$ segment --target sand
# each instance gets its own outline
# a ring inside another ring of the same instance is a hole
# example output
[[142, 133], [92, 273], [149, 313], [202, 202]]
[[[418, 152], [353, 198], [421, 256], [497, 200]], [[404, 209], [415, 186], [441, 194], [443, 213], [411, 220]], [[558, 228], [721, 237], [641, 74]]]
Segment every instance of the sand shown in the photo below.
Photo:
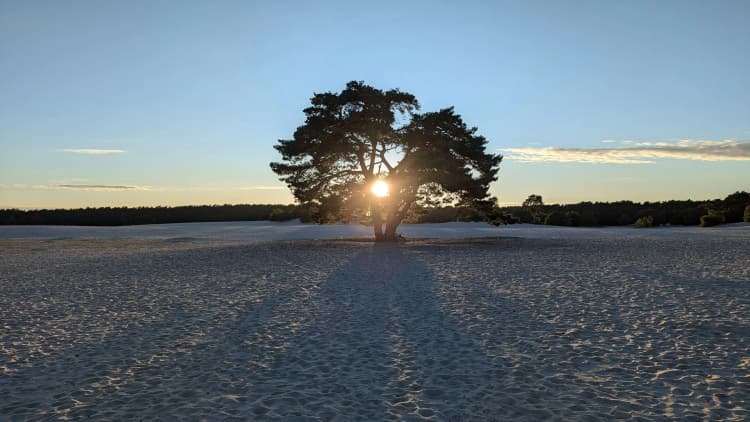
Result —
[[750, 419], [750, 237], [743, 236], [655, 235], [469, 240], [431, 240], [388, 245], [343, 241], [232, 242], [193, 237], [61, 239], [0, 239], [0, 419], [162, 419], [349, 420], [417, 419], [436, 420], [608, 420], [616, 418], [742, 420]]

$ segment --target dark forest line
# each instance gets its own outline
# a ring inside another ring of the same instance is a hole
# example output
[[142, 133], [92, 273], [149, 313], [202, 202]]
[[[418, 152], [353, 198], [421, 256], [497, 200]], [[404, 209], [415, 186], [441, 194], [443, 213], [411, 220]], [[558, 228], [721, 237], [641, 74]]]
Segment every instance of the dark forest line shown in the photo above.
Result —
[[[461, 221], [486, 221], [492, 224], [528, 223], [567, 226], [611, 226], [634, 225], [638, 227], [647, 227], [665, 225], [700, 225], [707, 226], [745, 221], [750, 221], [750, 192], [736, 192], [724, 198], [704, 201], [678, 200], [639, 203], [630, 201], [606, 202], [583, 202], [575, 204], [544, 204], [542, 196], [532, 195], [520, 206], [508, 207], [497, 207], [489, 211], [465, 207], [415, 207], [404, 222], [411, 223], [435, 223]], [[70, 209], [26, 210], [10, 209], [0, 210], [0, 225], [67, 225], [112, 226], [196, 222], [242, 221], [285, 221], [299, 219], [303, 222], [352, 222], [352, 217], [336, 218], [318, 207], [305, 205], [247, 204], [243, 205], [217, 205], [160, 207], [109, 207]], [[358, 218], [360, 222], [367, 223], [366, 218]]]
[[13, 224], [20, 225], [67, 225], [112, 226], [173, 223], [200, 222], [239, 221], [255, 221], [266, 220], [285, 221], [299, 217], [298, 205], [249, 204], [247, 205], [204, 205], [200, 206], [152, 207], [107, 207], [74, 209], [22, 210], [12, 209], [0, 210], [0, 224], [5, 225]]
[[549, 205], [543, 203], [541, 196], [531, 194], [522, 206], [499, 208], [500, 218], [504, 223], [527, 223], [566, 226], [614, 226], [633, 225], [637, 227], [650, 227], [666, 225], [709, 226], [746, 221], [750, 221], [750, 193], [742, 191], [733, 193], [722, 199], [698, 201], [690, 200], [676, 200], [640, 203], [629, 201], [607, 202], [585, 202], [563, 205], [555, 204]]

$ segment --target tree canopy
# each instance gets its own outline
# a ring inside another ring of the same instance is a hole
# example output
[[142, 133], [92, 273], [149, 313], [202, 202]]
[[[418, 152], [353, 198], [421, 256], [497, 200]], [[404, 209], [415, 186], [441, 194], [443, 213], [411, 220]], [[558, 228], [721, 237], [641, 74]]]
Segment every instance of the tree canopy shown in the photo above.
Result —
[[[415, 203], [449, 203], [491, 207], [494, 203], [488, 192], [490, 183], [496, 180], [502, 156], [485, 152], [487, 140], [477, 133], [477, 127], [468, 127], [452, 107], [433, 112], [420, 113], [419, 103], [413, 95], [395, 89], [384, 91], [357, 81], [351, 81], [341, 93], [327, 92], [313, 95], [310, 107], [303, 109], [307, 120], [295, 131], [292, 139], [279, 140], [275, 148], [282, 154], [282, 161], [271, 163], [271, 167], [290, 188], [299, 203], [317, 205], [336, 212], [362, 210], [370, 210], [376, 240], [395, 240], [397, 227]], [[370, 189], [378, 181], [387, 183], [389, 196], [376, 197]]]

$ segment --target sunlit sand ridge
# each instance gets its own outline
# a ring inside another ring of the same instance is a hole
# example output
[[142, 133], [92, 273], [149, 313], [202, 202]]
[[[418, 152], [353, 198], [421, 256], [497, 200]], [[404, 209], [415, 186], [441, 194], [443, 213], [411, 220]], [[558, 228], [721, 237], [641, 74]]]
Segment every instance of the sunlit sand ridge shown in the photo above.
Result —
[[691, 238], [431, 240], [389, 245], [341, 241], [307, 241], [231, 244], [189, 239], [3, 240], [0, 245], [0, 413], [7, 419], [80, 418], [139, 419], [180, 416], [251, 419], [288, 419], [298, 416], [376, 420], [407, 417], [437, 420], [537, 419], [690, 418], [741, 420], [749, 419], [750, 329], [750, 267], [747, 263], [750, 237]]

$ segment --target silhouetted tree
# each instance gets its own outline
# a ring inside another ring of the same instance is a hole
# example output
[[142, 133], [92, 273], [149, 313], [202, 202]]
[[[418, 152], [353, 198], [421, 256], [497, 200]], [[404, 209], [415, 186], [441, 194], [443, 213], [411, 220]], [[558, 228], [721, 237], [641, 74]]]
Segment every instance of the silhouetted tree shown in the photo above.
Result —
[[538, 207], [540, 207], [544, 205], [543, 200], [541, 195], [532, 194], [527, 197], [527, 198], [522, 204], [523, 207], [531, 208], [534, 209]]
[[[370, 209], [376, 240], [395, 241], [397, 227], [415, 203], [451, 203], [465, 206], [479, 204], [484, 208], [491, 201], [488, 192], [489, 184], [495, 179], [502, 156], [485, 153], [486, 139], [476, 134], [477, 128], [467, 126], [453, 108], [420, 114], [418, 101], [413, 95], [397, 90], [383, 91], [352, 80], [341, 93], [313, 94], [310, 107], [304, 110], [307, 121], [294, 132], [293, 139], [279, 140], [275, 148], [282, 154], [282, 162], [271, 163], [271, 167], [290, 188], [296, 199], [303, 204], [336, 203], [338, 210]], [[380, 179], [389, 185], [389, 196], [377, 199], [371, 192], [371, 186]]]
[[[546, 224], [547, 215], [544, 211], [544, 203], [541, 195], [532, 194], [527, 197], [522, 204], [522, 210], [527, 211], [519, 215], [521, 222], [529, 222], [537, 224]], [[530, 222], [528, 217], [530, 214]]]
[[725, 217], [727, 223], [742, 222], [745, 206], [750, 205], [750, 193], [742, 191], [742, 192], [739, 191], [729, 195], [721, 203], [722, 213]]

